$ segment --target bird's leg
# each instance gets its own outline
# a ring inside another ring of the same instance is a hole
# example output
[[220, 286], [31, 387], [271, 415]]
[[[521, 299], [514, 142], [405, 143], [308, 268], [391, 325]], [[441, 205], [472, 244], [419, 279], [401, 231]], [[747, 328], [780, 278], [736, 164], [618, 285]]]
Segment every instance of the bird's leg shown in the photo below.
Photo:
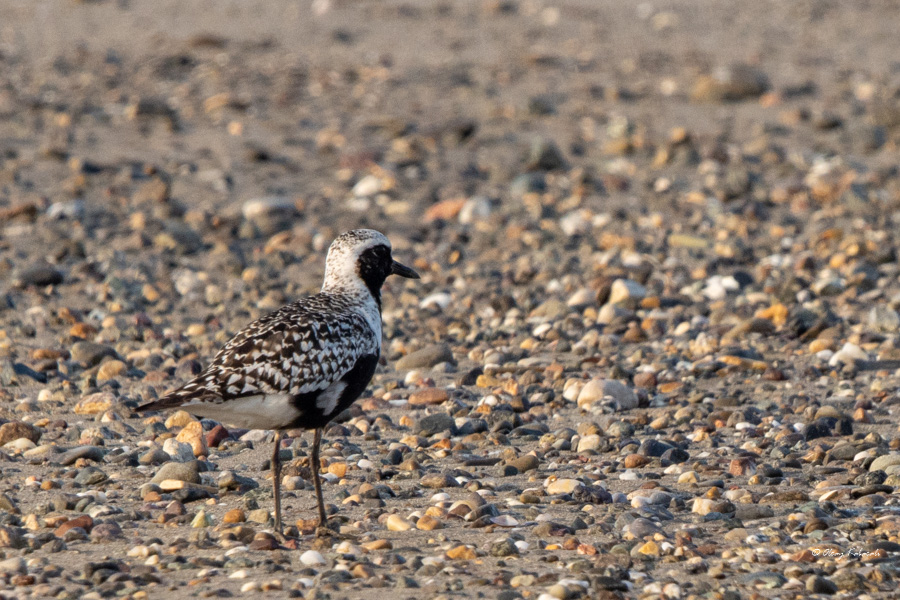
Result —
[[311, 461], [310, 468], [312, 473], [313, 481], [316, 493], [319, 519], [319, 523], [317, 529], [317, 535], [324, 535], [327, 531], [327, 521], [319, 473], [320, 467], [320, 463], [319, 452], [322, 434], [322, 428], [316, 428], [314, 432], [314, 437], [311, 455]]
[[280, 491], [281, 477], [280, 445], [281, 441], [281, 432], [275, 431], [274, 446], [272, 461], [273, 484], [275, 532], [278, 537], [283, 536], [283, 531], [281, 513]]

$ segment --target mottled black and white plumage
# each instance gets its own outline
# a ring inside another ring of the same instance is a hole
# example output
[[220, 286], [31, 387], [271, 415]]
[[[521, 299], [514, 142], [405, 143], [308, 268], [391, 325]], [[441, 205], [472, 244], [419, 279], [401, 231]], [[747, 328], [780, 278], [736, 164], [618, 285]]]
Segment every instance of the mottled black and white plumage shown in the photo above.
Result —
[[324, 281], [321, 292], [286, 306], [251, 323], [240, 331], [218, 352], [209, 366], [193, 380], [158, 400], [138, 407], [139, 411], [180, 408], [196, 415], [248, 428], [276, 430], [276, 447], [273, 455], [276, 530], [281, 531], [279, 487], [280, 465], [278, 458], [280, 430], [302, 428], [315, 430], [311, 468], [317, 493], [320, 525], [326, 523], [318, 472], [318, 453], [322, 427], [354, 402], [364, 391], [376, 369], [382, 343], [381, 288], [387, 277], [394, 274], [409, 278], [419, 278], [415, 271], [393, 260], [389, 240], [377, 231], [361, 229], [345, 233], [335, 239], [328, 251]]

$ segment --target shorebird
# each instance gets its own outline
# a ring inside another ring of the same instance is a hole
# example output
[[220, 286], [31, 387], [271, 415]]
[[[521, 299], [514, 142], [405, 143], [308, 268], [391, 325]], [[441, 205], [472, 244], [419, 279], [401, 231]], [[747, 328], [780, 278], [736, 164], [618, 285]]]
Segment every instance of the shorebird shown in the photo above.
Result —
[[319, 472], [319, 453], [323, 427], [349, 406], [364, 392], [376, 369], [382, 344], [381, 287], [390, 274], [418, 280], [416, 271], [393, 260], [389, 238], [374, 230], [358, 229], [341, 234], [331, 244], [326, 259], [324, 281], [320, 292], [283, 307], [251, 323], [238, 332], [216, 355], [209, 366], [190, 382], [157, 400], [137, 407], [139, 412], [180, 408], [194, 415], [252, 429], [275, 430], [275, 444], [272, 461], [275, 530], [282, 535], [280, 491], [281, 478], [280, 443], [283, 430], [299, 428], [314, 430], [310, 466], [317, 499], [320, 533], [327, 523]]

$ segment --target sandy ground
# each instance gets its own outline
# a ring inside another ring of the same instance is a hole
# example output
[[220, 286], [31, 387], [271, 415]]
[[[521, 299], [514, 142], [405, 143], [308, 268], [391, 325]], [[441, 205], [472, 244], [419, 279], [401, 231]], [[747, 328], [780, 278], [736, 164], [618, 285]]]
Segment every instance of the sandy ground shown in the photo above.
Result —
[[[413, 410], [374, 404], [400, 428], [376, 440], [346, 431], [331, 458], [384, 455], [427, 412], [474, 411], [491, 392], [505, 402], [548, 391], [560, 404], [530, 412], [550, 433], [600, 419], [604, 431], [618, 418], [638, 423], [637, 444], [657, 434], [641, 426], [708, 395], [779, 404], [776, 420], [807, 426], [826, 397], [840, 396], [842, 416], [862, 402], [891, 398], [897, 377], [889, 367], [855, 380], [816, 357], [782, 320], [737, 342], [770, 370], [677, 377], [673, 320], [646, 341], [627, 338], [627, 323], [653, 319], [651, 303], [599, 330], [608, 337], [582, 353], [577, 347], [610, 293], [604, 277], [641, 279], [653, 297], [674, 297], [716, 339], [761, 306], [783, 301], [793, 316], [803, 302], [781, 289], [767, 256], [814, 254], [817, 271], [799, 284], [805, 290], [830, 264], [850, 291], [832, 305], [842, 324], [829, 350], [853, 341], [875, 359], [890, 360], [895, 330], [872, 336], [865, 319], [874, 303], [895, 305], [896, 264], [894, 229], [892, 216], [900, 205], [897, 171], [900, 74], [895, 1], [856, 2], [380, 1], [56, 1], [0, 3], [0, 301], [0, 341], [5, 359], [47, 373], [45, 383], [20, 374], [0, 395], [0, 418], [39, 424], [42, 444], [97, 445], [102, 416], [72, 411], [84, 395], [113, 390], [124, 424], [101, 445], [131, 450], [154, 435], [126, 409], [185, 380], [192, 360], [204, 365], [226, 338], [251, 318], [318, 287], [325, 247], [335, 233], [358, 226], [377, 227], [393, 239], [398, 257], [427, 273], [421, 284], [389, 282], [386, 292], [386, 363], [369, 391], [383, 399], [405, 398], [421, 385], [451, 390], [447, 406]], [[460, 519], [435, 532], [386, 531], [376, 502], [340, 506], [348, 521], [375, 523], [367, 533], [346, 532], [354, 542], [391, 539], [395, 558], [363, 560], [375, 573], [351, 583], [325, 576], [342, 558], [325, 546], [328, 568], [305, 569], [292, 549], [253, 553], [246, 564], [224, 558], [220, 542], [197, 542], [187, 523], [164, 527], [155, 521], [170, 499], [154, 504], [136, 493], [153, 469], [111, 462], [99, 463], [111, 476], [109, 503], [122, 509], [124, 535], [108, 541], [71, 538], [63, 550], [0, 548], [6, 559], [35, 558], [24, 573], [4, 573], [2, 595], [76, 597], [87, 588], [80, 566], [116, 558], [144, 572], [101, 595], [153, 596], [236, 595], [269, 586], [269, 595], [307, 595], [306, 577], [330, 597], [379, 598], [389, 585], [405, 597], [539, 597], [564, 578], [588, 581], [592, 594], [724, 598], [779, 594], [744, 573], [773, 570], [808, 586], [845, 565], [798, 561], [799, 572], [758, 559], [712, 575], [724, 549], [696, 550], [703, 568], [684, 559], [630, 564], [631, 546], [617, 549], [628, 505], [597, 506], [588, 528], [549, 535], [558, 543], [576, 534], [592, 564], [573, 566], [582, 551], [546, 549], [530, 532], [538, 515], [570, 526], [581, 505], [569, 497], [512, 512], [531, 525], [513, 533], [532, 548], [506, 561], [492, 553], [503, 527], [467, 528]], [[585, 456], [526, 432], [520, 441], [467, 438], [465, 449], [444, 456], [438, 447], [415, 455], [427, 468], [392, 474], [386, 510], [407, 515], [435, 504], [419, 478], [436, 471], [490, 479], [499, 506], [558, 472], [587, 480], [636, 449], [614, 440]], [[664, 397], [641, 394], [641, 408], [601, 417], [561, 400], [564, 379], [610, 377], [621, 364], [631, 388], [642, 363], [685, 387]], [[27, 477], [58, 481], [68, 494], [71, 467], [10, 452], [1, 465], [0, 487], [16, 504], [2, 523], [21, 528], [28, 514], [73, 513], [74, 507], [47, 509], [48, 492], [26, 484]], [[665, 522], [663, 538], [675, 542], [677, 529], [694, 528], [694, 547], [717, 542], [738, 523], [696, 520], [683, 503], [711, 486], [676, 486], [677, 472], [662, 475], [676, 518]], [[662, 434], [714, 471], [742, 455], [744, 438], [696, 445], [686, 442], [697, 422], [673, 420]], [[267, 442], [223, 453], [213, 463], [257, 479], [259, 507], [268, 507]], [[128, 369], [111, 386], [68, 353], [82, 338], [113, 347]], [[896, 429], [886, 403], [844, 437], [862, 450], [887, 454]], [[411, 379], [392, 364], [411, 351], [436, 341], [452, 345], [455, 365]], [[756, 296], [684, 300], [686, 283], [750, 272]], [[540, 372], [518, 391], [507, 374], [478, 386], [460, 376], [481, 366], [492, 343], [517, 365], [497, 373]], [[542, 463], [538, 471], [501, 477], [502, 466], [463, 466], [469, 456], [508, 458], [503, 447], [517, 455], [536, 450]], [[831, 474], [763, 449], [760, 460], [784, 468], [781, 490], [795, 477], [808, 491]], [[566, 344], [533, 333], [548, 297], [564, 302], [581, 287], [594, 295], [551, 318]], [[183, 556], [191, 568], [153, 571], [125, 552], [159, 537], [164, 556]], [[288, 223], [255, 222], [242, 212], [253, 199], [273, 197], [295, 203]], [[855, 238], [880, 272], [871, 301], [853, 278]], [[441, 571], [422, 570], [421, 556], [441, 554], [462, 544], [480, 552]], [[630, 494], [668, 466], [656, 460], [653, 477], [620, 481], [615, 468], [598, 477], [610, 491]], [[202, 505], [219, 525], [226, 510], [248, 504], [237, 494], [224, 494], [217, 503], [186, 503], [191, 516]], [[893, 558], [866, 574], [872, 598], [890, 595]], [[22, 281], [23, 269], [45, 261], [60, 271], [63, 284]], [[297, 490], [286, 499], [287, 521], [311, 515], [312, 490]], [[726, 99], [716, 87], [723, 68], [746, 85]], [[465, 223], [459, 206], [474, 197], [487, 212]], [[845, 201], [850, 180], [866, 187], [859, 204]], [[422, 297], [450, 293], [450, 304], [421, 306]], [[831, 511], [832, 526], [866, 516]], [[803, 502], [774, 511], [782, 526]], [[369, 475], [353, 468], [348, 495]], [[605, 254], [621, 246], [644, 257], [636, 259]], [[564, 364], [565, 376], [552, 383], [550, 363]], [[702, 362], [704, 352], [692, 346], [684, 360]], [[697, 160], [676, 158], [685, 146], [697, 152]], [[543, 187], [521, 191], [535, 172]], [[164, 357], [156, 364], [137, 353], [143, 349]], [[58, 352], [51, 369], [39, 348]], [[840, 582], [840, 593], [853, 596], [862, 590]], [[132, 333], [147, 318], [154, 334]], [[376, 189], [370, 194], [356, 186], [368, 177]], [[536, 576], [513, 586], [510, 573]], [[708, 409], [693, 418], [716, 424]], [[671, 233], [689, 236], [676, 250]], [[41, 389], [60, 396], [43, 405]], [[548, 163], [529, 158], [536, 145]], [[71, 436], [51, 425], [66, 420]], [[583, 593], [569, 581], [568, 598]]]

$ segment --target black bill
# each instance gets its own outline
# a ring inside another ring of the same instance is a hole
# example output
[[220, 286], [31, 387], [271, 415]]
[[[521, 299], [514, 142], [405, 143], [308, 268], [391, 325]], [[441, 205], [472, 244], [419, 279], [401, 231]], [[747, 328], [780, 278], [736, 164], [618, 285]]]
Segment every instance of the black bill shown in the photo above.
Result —
[[394, 260], [391, 267], [391, 274], [400, 276], [405, 278], [416, 279], [420, 279], [420, 275], [416, 271], [411, 268], [404, 265]]

